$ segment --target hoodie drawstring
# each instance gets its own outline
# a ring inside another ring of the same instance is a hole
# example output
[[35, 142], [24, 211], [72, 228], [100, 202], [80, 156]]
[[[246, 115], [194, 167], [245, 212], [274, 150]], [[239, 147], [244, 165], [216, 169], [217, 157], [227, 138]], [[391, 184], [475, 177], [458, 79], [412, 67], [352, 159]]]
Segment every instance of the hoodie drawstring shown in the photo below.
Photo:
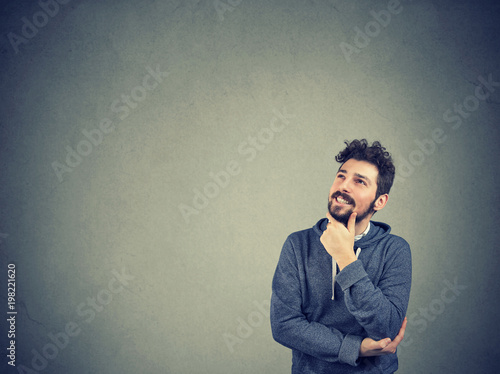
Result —
[[[335, 284], [335, 278], [337, 274], [337, 265], [336, 261], [332, 256], [332, 300], [336, 299], [335, 298], [335, 290], [334, 292]], [[359, 258], [359, 255], [361, 251], [361, 249], [362, 248], [358, 247], [355, 254], [356, 254], [356, 258]]]

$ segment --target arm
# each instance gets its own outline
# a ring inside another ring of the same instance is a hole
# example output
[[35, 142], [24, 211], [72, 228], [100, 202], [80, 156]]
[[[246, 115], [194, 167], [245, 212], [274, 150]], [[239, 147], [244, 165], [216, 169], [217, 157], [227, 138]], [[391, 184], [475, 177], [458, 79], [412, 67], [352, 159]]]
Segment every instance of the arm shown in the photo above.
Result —
[[331, 362], [339, 362], [356, 366], [359, 362], [359, 356], [362, 336], [346, 335], [337, 330], [316, 322], [309, 322], [303, 313], [301, 307], [302, 303], [301, 286], [298, 263], [289, 238], [283, 247], [273, 280], [273, 292], [271, 302], [271, 326], [274, 339], [281, 344], [291, 349], [295, 349], [323, 360]]
[[364, 357], [379, 356], [388, 354], [392, 354], [396, 352], [396, 348], [403, 339], [406, 326], [407, 322], [406, 316], [398, 334], [394, 340], [387, 338], [377, 341], [370, 338], [365, 338], [362, 342], [360, 348], [360, 357]]
[[398, 248], [391, 252], [391, 256], [385, 264], [382, 276], [376, 287], [369, 278], [361, 261], [357, 260], [344, 268], [337, 276], [336, 280], [344, 291], [344, 298], [347, 308], [364, 328], [371, 339], [395, 338], [403, 322], [409, 300], [411, 280], [411, 256], [408, 244], [402, 240], [392, 244]]
[[369, 278], [360, 260], [356, 260], [353, 251], [356, 213], [353, 212], [346, 227], [329, 216], [330, 222], [322, 236], [321, 241], [326, 250], [337, 262], [341, 270], [335, 279], [344, 291], [344, 300], [348, 310], [365, 329], [369, 337], [379, 340], [387, 337], [392, 338], [396, 336], [403, 322], [409, 300], [411, 280], [411, 255], [409, 246], [402, 238], [394, 238], [389, 245], [394, 247], [387, 252], [382, 275], [376, 287]]

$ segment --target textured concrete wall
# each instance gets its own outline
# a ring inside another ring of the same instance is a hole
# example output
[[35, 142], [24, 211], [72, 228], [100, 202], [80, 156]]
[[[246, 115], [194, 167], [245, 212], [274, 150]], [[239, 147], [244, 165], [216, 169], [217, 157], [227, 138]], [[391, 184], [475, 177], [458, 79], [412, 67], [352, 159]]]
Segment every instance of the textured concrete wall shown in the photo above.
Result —
[[[388, 205], [376, 218], [392, 225], [393, 232], [407, 239], [413, 250], [414, 276], [406, 340], [400, 350], [400, 373], [496, 373], [500, 330], [497, 323], [499, 283], [498, 224], [500, 78], [499, 59], [499, 5], [484, 1], [384, 1], [286, 0], [48, 1], [2, 4], [1, 39], [0, 259], [2, 363], [10, 373], [288, 373], [292, 353], [272, 340], [268, 318], [271, 280], [282, 245], [288, 233], [310, 227], [325, 214], [327, 195], [337, 166], [333, 159], [345, 140], [360, 137], [381, 141], [394, 155], [399, 172]], [[7, 264], [16, 264], [16, 368], [7, 367]]]

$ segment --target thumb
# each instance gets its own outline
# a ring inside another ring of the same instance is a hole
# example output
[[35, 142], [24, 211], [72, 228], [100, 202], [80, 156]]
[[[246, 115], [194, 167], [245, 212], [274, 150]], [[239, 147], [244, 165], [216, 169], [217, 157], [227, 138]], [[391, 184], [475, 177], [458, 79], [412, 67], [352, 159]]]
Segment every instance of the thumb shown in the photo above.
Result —
[[348, 223], [347, 228], [349, 232], [354, 233], [355, 231], [355, 225], [356, 221], [357, 213], [352, 213], [350, 216]]

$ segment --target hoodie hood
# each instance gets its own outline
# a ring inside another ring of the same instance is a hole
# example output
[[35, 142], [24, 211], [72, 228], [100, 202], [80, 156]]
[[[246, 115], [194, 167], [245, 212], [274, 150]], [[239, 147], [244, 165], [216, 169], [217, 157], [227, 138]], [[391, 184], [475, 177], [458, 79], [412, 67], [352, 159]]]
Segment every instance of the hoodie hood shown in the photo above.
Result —
[[[355, 241], [353, 251], [354, 249], [357, 258], [358, 258], [362, 250], [369, 250], [369, 247], [373, 246], [379, 241], [390, 233], [391, 229], [389, 225], [385, 223], [374, 221], [370, 221], [370, 228], [367, 234], [359, 240]], [[327, 218], [323, 218], [316, 223], [313, 227], [313, 229], [320, 237], [322, 234], [324, 230], [325, 232], [327, 226], [328, 220]], [[334, 290], [335, 286], [335, 278], [338, 272], [336, 260], [332, 258], [332, 300], [336, 299]]]

